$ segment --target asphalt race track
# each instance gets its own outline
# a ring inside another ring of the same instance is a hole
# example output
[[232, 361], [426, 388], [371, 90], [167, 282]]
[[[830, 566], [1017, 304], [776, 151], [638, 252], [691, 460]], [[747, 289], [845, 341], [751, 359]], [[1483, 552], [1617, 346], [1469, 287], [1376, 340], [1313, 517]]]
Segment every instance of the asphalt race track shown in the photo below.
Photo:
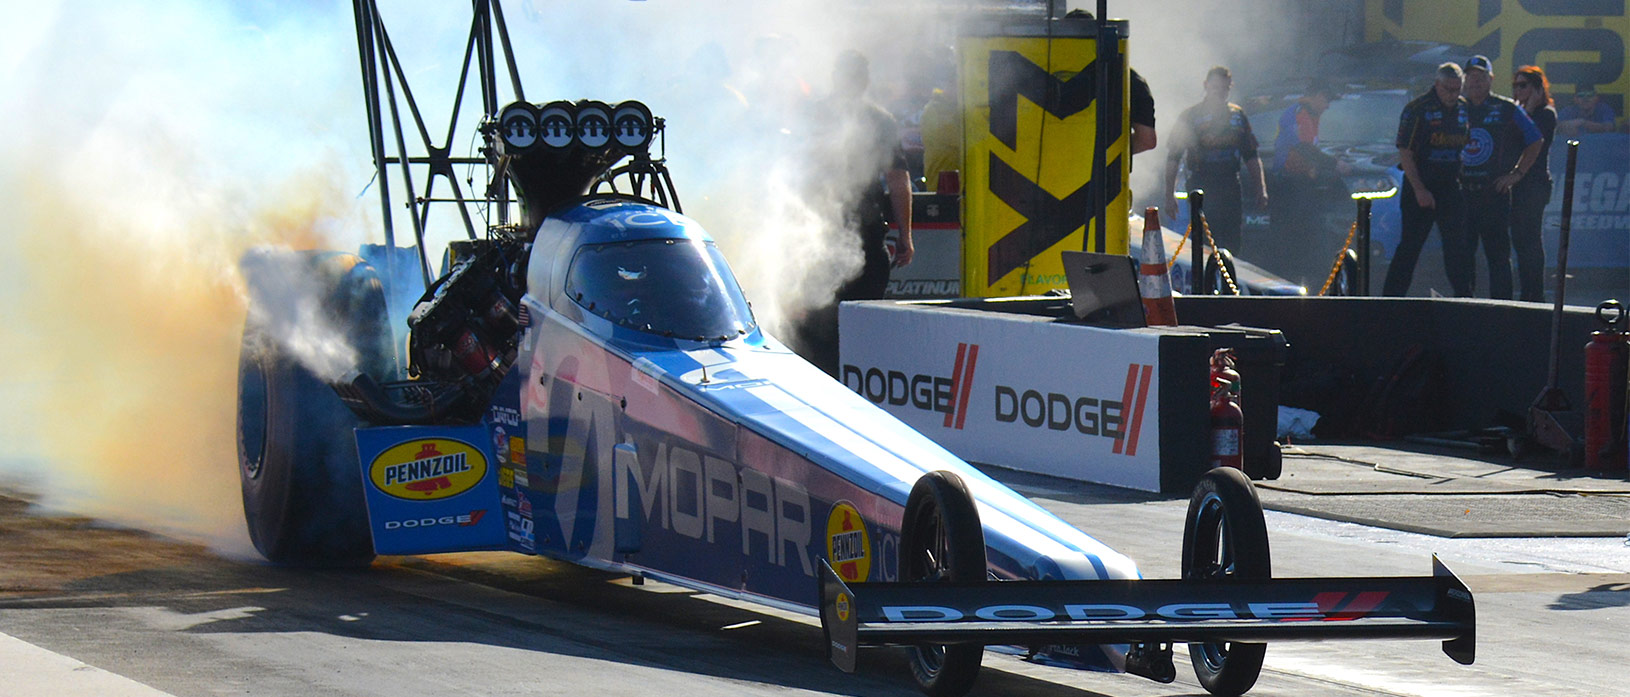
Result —
[[[0, 495], [0, 695], [90, 695], [98, 697], [382, 695], [902, 695], [918, 694], [892, 650], [868, 650], [859, 676], [845, 676], [824, 661], [819, 627], [810, 619], [735, 606], [662, 584], [633, 585], [621, 578], [536, 558], [497, 553], [387, 558], [360, 572], [293, 570], [216, 557], [199, 547], [77, 518], [31, 514], [22, 491]], [[1269, 512], [1276, 576], [1428, 574], [1436, 550], [1478, 596], [1479, 642], [1476, 666], [1457, 666], [1432, 641], [1277, 644], [1270, 647], [1265, 671], [1252, 695], [1630, 695], [1624, 667], [1630, 660], [1630, 551], [1621, 538], [1448, 539]], [[1015, 478], [1014, 485], [1063, 517], [1137, 559], [1149, 577], [1177, 576], [1185, 501], [1033, 477]], [[1168, 686], [1124, 675], [1057, 670], [990, 653], [974, 695], [1202, 695], [1179, 646], [1179, 681]]]

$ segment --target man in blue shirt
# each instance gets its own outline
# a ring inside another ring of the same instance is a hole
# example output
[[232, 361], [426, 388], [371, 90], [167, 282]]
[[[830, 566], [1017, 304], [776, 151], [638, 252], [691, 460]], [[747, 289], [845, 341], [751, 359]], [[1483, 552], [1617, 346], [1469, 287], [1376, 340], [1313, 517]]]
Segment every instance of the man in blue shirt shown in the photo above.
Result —
[[1388, 296], [1402, 296], [1408, 293], [1420, 252], [1435, 222], [1442, 240], [1445, 269], [1456, 297], [1469, 297], [1472, 292], [1472, 262], [1464, 231], [1464, 203], [1460, 183], [1463, 150], [1468, 138], [1468, 120], [1465, 101], [1461, 97], [1464, 73], [1458, 64], [1450, 62], [1439, 66], [1433, 88], [1407, 105], [1402, 112], [1396, 142], [1405, 179], [1401, 200], [1401, 237], [1384, 282], [1383, 293]]
[[1465, 64], [1464, 92], [1469, 128], [1468, 140], [1463, 152], [1462, 188], [1465, 196], [1468, 255], [1474, 265], [1476, 248], [1481, 239], [1488, 265], [1491, 299], [1511, 299], [1513, 294], [1510, 229], [1511, 189], [1538, 157], [1543, 144], [1543, 137], [1524, 109], [1510, 98], [1491, 93], [1492, 65], [1488, 58], [1477, 54]]
[[1558, 115], [1559, 123], [1558, 132], [1570, 137], [1586, 133], [1600, 133], [1612, 131], [1616, 121], [1616, 117], [1611, 106], [1601, 101], [1594, 85], [1582, 84], [1577, 87], [1572, 103], [1561, 108]]
[[1340, 246], [1341, 238], [1325, 227], [1322, 210], [1338, 202], [1330, 201], [1335, 194], [1346, 200], [1347, 188], [1340, 178], [1350, 167], [1319, 148], [1319, 128], [1321, 116], [1340, 95], [1335, 86], [1321, 78], [1313, 81], [1308, 90], [1281, 114], [1275, 139], [1273, 163], [1267, 178], [1270, 196], [1269, 231], [1272, 238], [1273, 258], [1260, 258], [1256, 263], [1264, 265], [1290, 280], [1306, 284], [1318, 284], [1326, 278], [1330, 264]]

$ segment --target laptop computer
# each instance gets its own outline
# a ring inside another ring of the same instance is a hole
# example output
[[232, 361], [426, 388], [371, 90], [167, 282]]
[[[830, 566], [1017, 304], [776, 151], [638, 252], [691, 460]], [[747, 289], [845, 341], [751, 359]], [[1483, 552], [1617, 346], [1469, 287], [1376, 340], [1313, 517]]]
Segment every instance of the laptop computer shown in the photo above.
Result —
[[1077, 251], [1062, 251], [1062, 261], [1067, 283], [1071, 292], [1071, 303], [1075, 318], [1092, 323], [1124, 327], [1144, 327], [1146, 323], [1138, 283], [1138, 263], [1130, 256]]

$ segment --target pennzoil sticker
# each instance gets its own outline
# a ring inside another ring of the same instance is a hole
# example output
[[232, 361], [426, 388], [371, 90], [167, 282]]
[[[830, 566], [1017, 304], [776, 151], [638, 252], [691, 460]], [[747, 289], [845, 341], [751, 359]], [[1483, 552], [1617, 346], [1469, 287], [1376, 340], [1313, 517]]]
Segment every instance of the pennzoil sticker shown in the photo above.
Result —
[[484, 479], [489, 464], [479, 449], [463, 441], [441, 438], [423, 438], [401, 443], [386, 450], [376, 457], [370, 466], [370, 480], [378, 490], [395, 498], [412, 501], [424, 501], [446, 499], [468, 491]]
[[840, 501], [833, 506], [827, 524], [827, 555], [834, 569], [843, 580], [851, 583], [864, 581], [869, 575], [871, 556], [869, 540], [864, 521], [855, 507], [847, 501]]
[[836, 614], [839, 621], [847, 621], [850, 613], [850, 599], [848, 595], [840, 592], [836, 597], [835, 604]]

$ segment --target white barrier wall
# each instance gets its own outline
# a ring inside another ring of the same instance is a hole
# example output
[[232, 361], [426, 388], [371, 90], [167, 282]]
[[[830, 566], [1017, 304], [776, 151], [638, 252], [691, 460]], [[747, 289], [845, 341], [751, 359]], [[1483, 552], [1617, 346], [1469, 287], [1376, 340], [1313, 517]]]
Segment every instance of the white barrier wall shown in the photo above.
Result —
[[840, 310], [840, 377], [846, 385], [966, 460], [1050, 475], [1150, 491], [1160, 491], [1159, 333], [1149, 329], [1109, 329], [1057, 323], [1041, 317], [891, 303], [842, 303]]

